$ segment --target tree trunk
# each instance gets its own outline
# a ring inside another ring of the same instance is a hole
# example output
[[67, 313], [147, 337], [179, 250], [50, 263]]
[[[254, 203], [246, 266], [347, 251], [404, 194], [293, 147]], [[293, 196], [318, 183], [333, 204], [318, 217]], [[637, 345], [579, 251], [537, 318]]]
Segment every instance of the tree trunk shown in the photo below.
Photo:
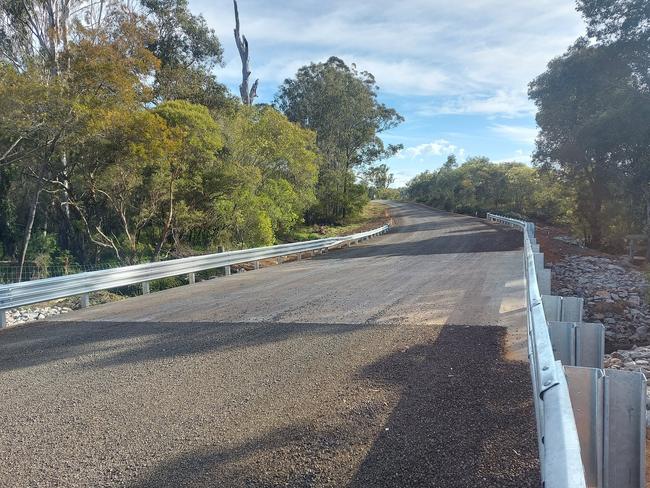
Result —
[[170, 182], [169, 195], [169, 206], [168, 217], [164, 225], [160, 241], [157, 245], [154, 255], [154, 261], [158, 261], [159, 259], [162, 247], [167, 239], [171, 225], [173, 217], [173, 207], [174, 203], [173, 198], [174, 198], [173, 191], [173, 178]]
[[591, 239], [590, 244], [592, 248], [600, 249], [602, 242], [602, 228], [600, 222], [596, 219], [590, 219], [589, 223], [590, 235]]
[[23, 270], [27, 252], [32, 233], [33, 226], [35, 219], [36, 212], [38, 205], [41, 190], [38, 190], [35, 194], [30, 206], [30, 208], [27, 225], [26, 224], [24, 240], [20, 258], [18, 274], [17, 281], [21, 282], [22, 278]]
[[590, 204], [591, 210], [586, 218], [591, 236], [590, 245], [595, 248], [600, 248], [602, 244], [602, 218], [603, 196], [605, 192], [602, 185], [604, 180], [601, 176], [594, 173], [593, 169], [589, 174], [589, 185], [591, 193]]
[[646, 221], [645, 225], [646, 243], [646, 263], [650, 263], [650, 193], [646, 197]]
[[257, 96], [258, 79], [253, 84], [249, 91], [249, 80], [251, 73], [249, 66], [249, 45], [245, 36], [240, 35], [240, 25], [237, 1], [233, 0], [234, 5], [235, 19], [236, 23], [234, 33], [236, 44], [242, 63], [242, 83], [239, 88], [242, 101], [245, 105], [252, 105], [253, 101]]

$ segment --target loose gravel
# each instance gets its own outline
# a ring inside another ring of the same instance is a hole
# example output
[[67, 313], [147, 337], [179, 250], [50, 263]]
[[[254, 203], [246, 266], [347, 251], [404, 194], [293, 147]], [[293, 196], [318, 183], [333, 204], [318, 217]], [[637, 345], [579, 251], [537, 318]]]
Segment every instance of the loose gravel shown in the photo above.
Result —
[[485, 225], [478, 220], [402, 205], [393, 211], [401, 226], [391, 235], [325, 257], [242, 274], [67, 314], [59, 322], [40, 322], [0, 331], [0, 487], [322, 487], [361, 486], [517, 487], [538, 486], [535, 433], [527, 364], [503, 360], [504, 326], [523, 320], [517, 304], [521, 274], [521, 249], [514, 233]]

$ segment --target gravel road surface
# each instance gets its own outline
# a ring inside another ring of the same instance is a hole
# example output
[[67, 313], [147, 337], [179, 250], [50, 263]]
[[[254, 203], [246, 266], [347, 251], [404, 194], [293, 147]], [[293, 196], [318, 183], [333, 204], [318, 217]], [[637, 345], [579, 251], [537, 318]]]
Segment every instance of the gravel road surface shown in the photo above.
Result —
[[503, 358], [507, 336], [524, 322], [521, 234], [473, 218], [434, 211], [423, 206], [391, 203], [396, 225], [391, 234], [319, 257], [243, 273], [70, 313], [60, 320], [0, 330], [0, 486], [15, 487], [368, 487], [539, 487], [534, 420], [527, 364]]

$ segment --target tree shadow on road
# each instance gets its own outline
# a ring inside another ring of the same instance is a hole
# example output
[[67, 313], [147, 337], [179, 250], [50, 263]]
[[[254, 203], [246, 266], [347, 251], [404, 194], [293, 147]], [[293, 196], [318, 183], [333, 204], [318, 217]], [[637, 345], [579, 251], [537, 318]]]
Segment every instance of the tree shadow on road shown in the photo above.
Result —
[[239, 348], [244, 348], [284, 341], [301, 336], [306, 338], [350, 333], [364, 329], [387, 327], [381, 324], [293, 323], [271, 322], [113, 322], [97, 321], [93, 322], [41, 322], [5, 330], [0, 341], [0, 372], [29, 367], [74, 358], [81, 369], [109, 367], [154, 360], [195, 355]]
[[[539, 486], [535, 425], [527, 364], [502, 360], [505, 329], [500, 327], [462, 326], [449, 325], [443, 328], [437, 340], [395, 352], [358, 372], [354, 380], [359, 386], [359, 396], [347, 400], [357, 404], [344, 413], [332, 410], [331, 415], [270, 432], [233, 447], [211, 446], [187, 451], [151, 469], [130, 486], [134, 488], [177, 486], [205, 488], [215, 486], [273, 487], [277, 486], [306, 487], [328, 486], [371, 487], [522, 488]], [[396, 402], [368, 403], [362, 393], [371, 389], [398, 393]]]
[[352, 247], [342, 252], [331, 253], [318, 259], [344, 259], [370, 257], [409, 256], [441, 255], [446, 254], [472, 254], [513, 251], [522, 249], [523, 239], [521, 232], [514, 230], [497, 230], [481, 228], [474, 230], [467, 230], [460, 234], [451, 233], [438, 236], [400, 242], [386, 242], [381, 239], [374, 241], [369, 241], [370, 245], [364, 245], [357, 248]]
[[418, 346], [402, 354], [393, 355], [365, 370], [363, 376], [399, 385], [402, 390], [401, 398], [349, 486], [387, 486], [493, 487], [539, 487], [535, 425], [528, 368], [525, 363], [503, 360], [503, 342], [506, 329], [499, 326], [444, 326], [435, 344]]

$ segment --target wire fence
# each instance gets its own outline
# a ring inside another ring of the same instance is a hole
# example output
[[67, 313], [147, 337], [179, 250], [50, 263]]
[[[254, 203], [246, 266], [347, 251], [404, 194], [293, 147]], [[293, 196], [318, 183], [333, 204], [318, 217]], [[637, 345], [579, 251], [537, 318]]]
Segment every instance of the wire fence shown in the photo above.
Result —
[[79, 273], [114, 268], [121, 265], [115, 263], [91, 264], [72, 264], [63, 266], [61, 265], [38, 265], [30, 263], [24, 265], [21, 274], [19, 265], [13, 264], [6, 264], [0, 263], [0, 284], [5, 284], [16, 283], [20, 281], [29, 281], [59, 276], [69, 275]]
[[[71, 275], [79, 273], [116, 268], [125, 265], [118, 263], [86, 264], [74, 264], [63, 266], [59, 265], [45, 266], [28, 263], [23, 266], [22, 275], [20, 272], [20, 267], [15, 264], [9, 264], [0, 262], [0, 285], [29, 281], [53, 277]], [[210, 279], [217, 276], [221, 276], [225, 273], [223, 269], [207, 270], [196, 272], [196, 279], [201, 280]], [[154, 289], [162, 289], [171, 286], [171, 282], [186, 279], [183, 277], [178, 277], [160, 280], [156, 280], [160, 283], [153, 284]]]

